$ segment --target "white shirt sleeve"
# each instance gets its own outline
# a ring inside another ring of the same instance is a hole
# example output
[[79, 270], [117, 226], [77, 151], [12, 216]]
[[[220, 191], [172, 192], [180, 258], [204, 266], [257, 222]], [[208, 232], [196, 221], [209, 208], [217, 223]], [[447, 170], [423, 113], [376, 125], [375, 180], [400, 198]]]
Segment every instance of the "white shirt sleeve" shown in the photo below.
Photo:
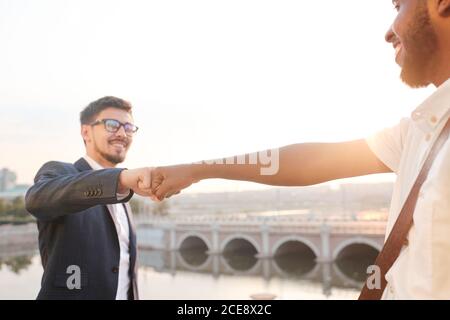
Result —
[[126, 198], [130, 195], [131, 191], [131, 190], [127, 193], [122, 194], [120, 193], [116, 193], [117, 200], [120, 201]]
[[406, 117], [401, 119], [399, 123], [394, 126], [385, 128], [368, 136], [365, 140], [372, 151], [381, 161], [395, 173], [397, 174], [403, 149], [411, 119]]

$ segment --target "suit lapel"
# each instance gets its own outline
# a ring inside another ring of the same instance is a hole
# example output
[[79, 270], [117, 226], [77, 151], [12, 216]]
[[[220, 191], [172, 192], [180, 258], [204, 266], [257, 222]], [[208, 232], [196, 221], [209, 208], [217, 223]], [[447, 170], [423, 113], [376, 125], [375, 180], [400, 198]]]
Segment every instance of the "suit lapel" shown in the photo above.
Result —
[[84, 158], [81, 158], [75, 162], [74, 165], [77, 170], [81, 172], [85, 171], [92, 170], [91, 166], [88, 163]]

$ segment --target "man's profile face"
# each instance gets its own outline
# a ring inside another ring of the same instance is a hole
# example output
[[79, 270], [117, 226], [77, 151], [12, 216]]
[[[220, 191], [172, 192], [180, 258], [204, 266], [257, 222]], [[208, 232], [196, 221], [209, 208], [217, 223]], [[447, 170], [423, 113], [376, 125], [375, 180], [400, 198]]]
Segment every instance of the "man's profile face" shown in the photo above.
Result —
[[401, 76], [402, 80], [411, 87], [423, 87], [430, 84], [430, 75], [433, 70], [434, 64], [436, 60], [436, 53], [438, 49], [437, 35], [432, 25], [428, 8], [428, 0], [394, 0], [392, 1], [398, 12], [396, 19], [386, 35], [386, 41], [390, 43], [394, 46], [396, 55], [395, 59], [402, 69]]
[[[132, 136], [127, 135], [123, 126], [122, 125], [116, 133], [108, 132], [105, 128], [104, 124], [102, 123], [93, 126], [87, 126], [87, 139], [85, 138], [87, 148], [97, 156], [113, 164], [117, 164], [124, 161], [128, 150], [132, 142]], [[93, 121], [108, 119], [112, 119], [120, 121], [122, 123], [134, 123], [132, 116], [124, 110], [113, 108], [107, 108], [98, 114]]]

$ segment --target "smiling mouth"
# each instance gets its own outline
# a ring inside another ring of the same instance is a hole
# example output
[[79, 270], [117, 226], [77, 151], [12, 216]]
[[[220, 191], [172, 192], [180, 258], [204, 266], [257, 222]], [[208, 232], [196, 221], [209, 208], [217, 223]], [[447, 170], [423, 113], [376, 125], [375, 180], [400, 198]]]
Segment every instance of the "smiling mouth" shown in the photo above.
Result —
[[400, 64], [400, 54], [402, 51], [403, 47], [401, 43], [399, 42], [398, 42], [394, 44], [395, 56], [395, 61], [398, 63], [396, 64]]
[[402, 48], [402, 46], [403, 45], [399, 44], [395, 46], [395, 54], [397, 57], [400, 52]]
[[126, 149], [128, 144], [125, 142], [117, 141], [113, 141], [109, 143], [111, 144], [109, 145], [111, 145], [118, 149]]

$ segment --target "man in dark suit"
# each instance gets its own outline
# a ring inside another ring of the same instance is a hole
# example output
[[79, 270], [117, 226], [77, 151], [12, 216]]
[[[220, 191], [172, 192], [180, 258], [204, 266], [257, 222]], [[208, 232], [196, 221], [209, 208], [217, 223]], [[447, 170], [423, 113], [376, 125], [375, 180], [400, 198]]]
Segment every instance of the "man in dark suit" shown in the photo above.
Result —
[[86, 147], [86, 155], [73, 164], [53, 161], [44, 164], [35, 177], [35, 183], [26, 193], [26, 208], [37, 220], [39, 235], [39, 246], [44, 272], [38, 299], [138, 299], [136, 251], [136, 236], [132, 220], [131, 208], [126, 202], [133, 196], [133, 191], [142, 195], [150, 195], [144, 190], [150, 188], [151, 168], [143, 168], [130, 170], [115, 168], [117, 164], [123, 162], [137, 128], [133, 123], [130, 104], [122, 99], [111, 97], [105, 97], [91, 103], [80, 114], [81, 132]]

